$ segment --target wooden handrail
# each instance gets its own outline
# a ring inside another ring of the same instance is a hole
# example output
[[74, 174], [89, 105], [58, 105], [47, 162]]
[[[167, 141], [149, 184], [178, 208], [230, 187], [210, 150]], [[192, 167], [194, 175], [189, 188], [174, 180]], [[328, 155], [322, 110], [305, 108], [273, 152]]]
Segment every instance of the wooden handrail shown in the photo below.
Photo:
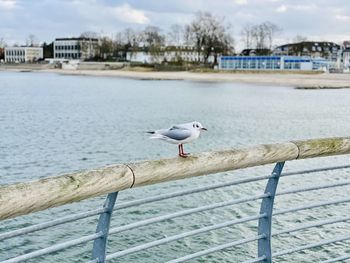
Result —
[[119, 164], [92, 170], [45, 178], [29, 182], [4, 185], [0, 186], [0, 220], [14, 217], [70, 203], [105, 194], [130, 188], [197, 176], [233, 170], [267, 164], [291, 160], [346, 154], [350, 153], [350, 137], [330, 138], [288, 142], [284, 143], [258, 145], [247, 148], [202, 153], [185, 158], [176, 158], [146, 161], [123, 164]]

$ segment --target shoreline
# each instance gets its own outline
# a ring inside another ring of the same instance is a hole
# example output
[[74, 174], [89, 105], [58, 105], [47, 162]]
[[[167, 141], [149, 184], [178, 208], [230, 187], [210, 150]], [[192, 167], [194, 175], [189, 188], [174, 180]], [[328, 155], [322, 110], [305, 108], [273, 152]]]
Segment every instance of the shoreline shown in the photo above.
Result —
[[238, 72], [204, 72], [187, 72], [189, 71], [171, 72], [141, 71], [125, 70], [74, 70], [52, 69], [45, 68], [43, 69], [23, 67], [0, 67], [0, 71], [21, 72], [38, 72], [53, 73], [67, 75], [94, 76], [109, 77], [118, 77], [135, 79], [140, 80], [183, 80], [192, 81], [215, 82], [229, 82], [250, 84], [265, 85], [282, 86], [293, 87], [297, 89], [333, 89], [350, 88], [350, 74], [325, 73], [315, 74], [289, 73], [250, 73], [246, 72], [242, 73]]

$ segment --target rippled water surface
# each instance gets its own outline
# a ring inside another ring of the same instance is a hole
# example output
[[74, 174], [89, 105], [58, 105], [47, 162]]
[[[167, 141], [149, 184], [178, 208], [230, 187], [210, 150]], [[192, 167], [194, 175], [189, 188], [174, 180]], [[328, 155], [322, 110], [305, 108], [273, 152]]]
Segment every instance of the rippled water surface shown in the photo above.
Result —
[[[348, 136], [350, 129], [350, 90], [296, 90], [292, 88], [248, 85], [228, 83], [214, 83], [183, 81], [158, 81], [100, 77], [74, 76], [40, 73], [18, 73], [0, 72], [0, 184], [20, 182], [85, 169], [100, 167], [108, 164], [176, 156], [177, 146], [149, 140], [145, 131], [194, 120], [200, 121], [209, 131], [194, 143], [185, 146], [185, 150], [193, 153], [259, 144], [281, 142], [291, 140], [322, 137]], [[256, 214], [259, 208], [259, 202], [251, 202], [187, 216], [111, 236], [108, 249], [109, 253], [212, 224]], [[265, 181], [220, 189], [118, 211], [113, 215], [112, 227], [175, 211], [262, 193]], [[187, 238], [120, 258], [119, 262], [163, 262], [194, 252], [256, 234], [256, 221]], [[0, 242], [0, 260], [95, 232], [97, 218], [93, 217], [21, 237]], [[172, 182], [129, 190], [119, 193], [118, 202], [146, 197], [172, 191], [258, 175], [269, 174], [273, 166], [265, 166]], [[350, 233], [349, 223], [339, 223], [278, 236], [273, 243], [274, 251], [302, 245]], [[0, 223], [1, 232], [71, 214], [101, 207], [105, 197], [101, 197], [5, 221]], [[304, 223], [349, 215], [350, 205], [343, 204], [278, 216], [274, 220], [273, 230], [277, 231]], [[276, 210], [315, 202], [347, 197], [350, 188], [345, 186], [323, 190], [277, 197]], [[346, 169], [282, 178], [278, 190], [333, 183], [349, 179], [350, 172]], [[350, 243], [343, 242], [278, 258], [275, 262], [315, 262], [346, 253]], [[229, 249], [196, 259], [191, 262], [238, 262], [256, 255], [256, 242]], [[91, 242], [45, 257], [38, 258], [30, 262], [84, 262], [90, 259]], [[337, 157], [288, 162], [285, 166], [285, 171], [349, 164], [348, 157]]]

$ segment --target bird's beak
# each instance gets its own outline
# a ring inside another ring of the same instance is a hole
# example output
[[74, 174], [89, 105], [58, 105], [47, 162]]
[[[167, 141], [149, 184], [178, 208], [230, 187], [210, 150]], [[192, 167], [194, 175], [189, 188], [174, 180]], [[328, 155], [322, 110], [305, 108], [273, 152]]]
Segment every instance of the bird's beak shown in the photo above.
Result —
[[207, 129], [203, 127], [203, 128], [200, 129], [203, 130], [207, 131]]

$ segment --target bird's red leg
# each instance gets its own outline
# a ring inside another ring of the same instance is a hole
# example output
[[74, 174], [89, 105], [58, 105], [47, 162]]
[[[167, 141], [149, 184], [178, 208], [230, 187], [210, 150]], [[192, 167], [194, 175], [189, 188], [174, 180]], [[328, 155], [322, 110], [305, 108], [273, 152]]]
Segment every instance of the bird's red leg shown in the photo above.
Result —
[[181, 148], [183, 157], [186, 157], [191, 154], [188, 153], [185, 153], [183, 148], [183, 144], [181, 144]]
[[185, 158], [187, 157], [187, 153], [186, 155], [183, 151], [183, 145], [181, 144], [179, 144], [179, 156]]

